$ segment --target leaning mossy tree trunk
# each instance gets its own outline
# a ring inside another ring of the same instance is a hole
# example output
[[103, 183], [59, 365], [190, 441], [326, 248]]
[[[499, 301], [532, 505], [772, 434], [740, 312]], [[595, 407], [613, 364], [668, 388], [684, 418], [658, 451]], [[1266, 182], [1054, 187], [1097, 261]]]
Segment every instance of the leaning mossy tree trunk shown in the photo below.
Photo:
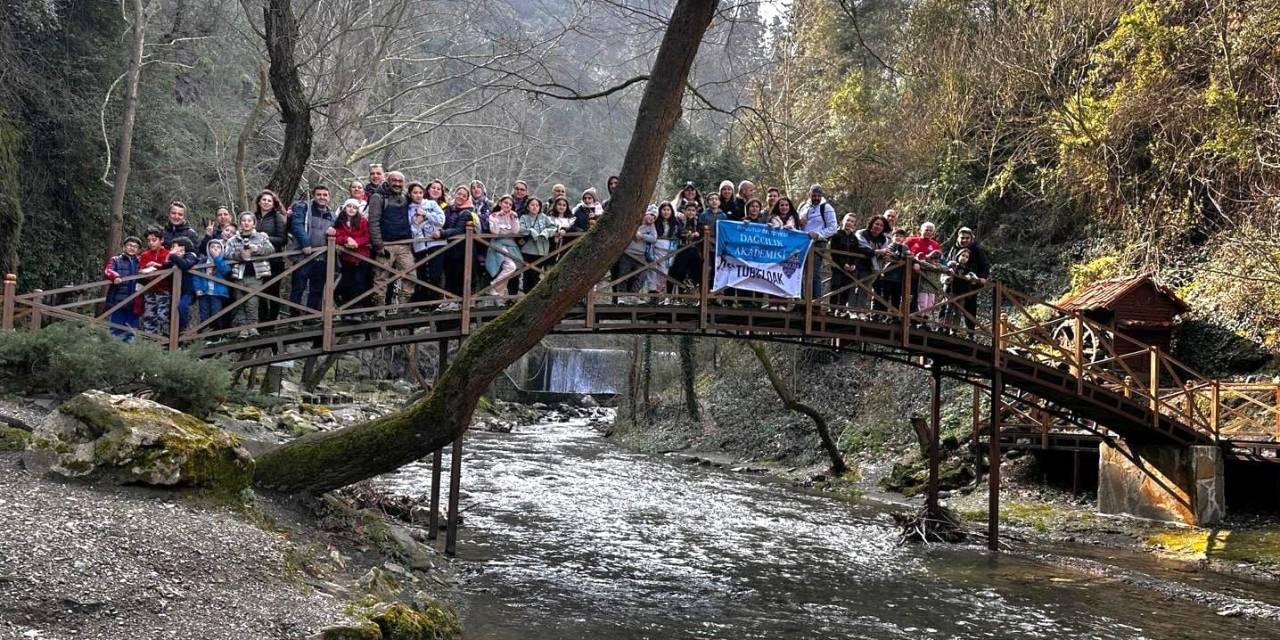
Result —
[[821, 442], [831, 461], [831, 471], [837, 475], [842, 475], [849, 470], [831, 434], [826, 421], [819, 411], [797, 400], [777, 371], [773, 364], [765, 343], [752, 339], [748, 344], [762, 365], [773, 388], [787, 409], [806, 415], [813, 421]]
[[718, 0], [679, 0], [669, 21], [644, 92], [609, 214], [581, 239], [526, 297], [465, 341], [431, 393], [402, 410], [367, 423], [329, 432], [312, 434], [260, 455], [257, 460], [256, 484], [264, 488], [293, 492], [324, 492], [391, 471], [439, 450], [465, 433], [480, 397], [499, 373], [540, 341], [572, 306], [579, 303], [623, 251], [642, 220], [645, 207], [655, 187], [671, 129], [680, 117], [682, 99], [690, 68], [716, 8]]

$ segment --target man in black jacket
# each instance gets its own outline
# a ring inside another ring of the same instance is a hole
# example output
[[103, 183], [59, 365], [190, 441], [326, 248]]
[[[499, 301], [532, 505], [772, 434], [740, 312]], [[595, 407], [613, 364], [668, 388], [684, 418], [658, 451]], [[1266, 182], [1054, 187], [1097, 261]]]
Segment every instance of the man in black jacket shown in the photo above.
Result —
[[[957, 234], [957, 240], [947, 255], [947, 265], [954, 269], [962, 252], [969, 255], [963, 267], [963, 274], [958, 269], [954, 279], [951, 294], [954, 296], [963, 295], [981, 286], [990, 276], [990, 260], [984, 249], [977, 244], [972, 230], [968, 227], [962, 227]], [[961, 306], [967, 313], [963, 319], [964, 324], [971, 329], [975, 327], [972, 319], [977, 317], [978, 295], [971, 295], [960, 300]]]
[[194, 248], [198, 241], [198, 234], [186, 223], [186, 207], [184, 203], [175, 200], [169, 204], [168, 221], [163, 230], [163, 242], [166, 247], [170, 246], [179, 237], [187, 238]]
[[[410, 203], [405, 192], [405, 177], [400, 171], [394, 171], [387, 174], [386, 185], [380, 192], [371, 194], [368, 206], [368, 218], [370, 234], [370, 245], [373, 256], [381, 265], [374, 277], [374, 290], [370, 297], [374, 306], [382, 306], [386, 298], [387, 287], [391, 283], [393, 272], [407, 272], [408, 276], [413, 276], [414, 259], [411, 244], [386, 244], [395, 241], [411, 240], [413, 236], [408, 213]], [[395, 304], [408, 303], [413, 293], [414, 284], [405, 278], [396, 281], [397, 291]]]
[[369, 181], [364, 188], [364, 193], [366, 198], [371, 198], [375, 193], [379, 193], [387, 184], [384, 170], [381, 164], [375, 163], [370, 165], [369, 170]]

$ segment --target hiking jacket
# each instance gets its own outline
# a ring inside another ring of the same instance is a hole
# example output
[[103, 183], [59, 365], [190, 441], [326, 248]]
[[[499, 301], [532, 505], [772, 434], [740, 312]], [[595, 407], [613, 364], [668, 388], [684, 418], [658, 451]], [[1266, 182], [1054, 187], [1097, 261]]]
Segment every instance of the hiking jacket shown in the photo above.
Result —
[[[347, 264], [360, 264], [364, 262], [350, 254], [354, 253], [366, 257], [371, 257], [369, 223], [365, 217], [357, 215], [354, 219], [349, 219], [342, 224], [334, 224], [336, 246], [340, 249], [346, 249], [349, 253], [340, 252], [340, 260]], [[357, 245], [355, 249], [348, 249], [346, 245], [349, 238], [354, 240]]]
[[410, 201], [404, 192], [397, 194], [388, 191], [370, 196], [368, 210], [371, 244], [375, 253], [381, 252], [385, 243], [394, 241], [407, 240], [413, 238], [409, 214]]
[[192, 245], [193, 249], [198, 246], [199, 239], [198, 233], [185, 222], [177, 225], [168, 222], [163, 229], [163, 240], [166, 247], [170, 247], [175, 239], [181, 237], [185, 237], [189, 239]]
[[799, 208], [798, 212], [803, 224], [803, 231], [817, 234], [820, 240], [829, 239], [838, 229], [834, 207], [824, 198], [816, 205], [807, 199]]
[[[270, 262], [262, 257], [273, 251], [271, 238], [261, 231], [255, 231], [247, 236], [241, 231], [225, 242], [224, 254], [229, 260], [233, 260], [232, 275], [234, 279], [243, 279], [246, 275], [246, 271], [249, 266], [253, 269], [247, 275], [263, 279], [269, 278], [271, 274], [271, 267]], [[250, 263], [240, 262], [241, 254], [245, 247], [250, 247], [254, 250]]]
[[[107, 259], [103, 273], [107, 280], [113, 280], [117, 278], [125, 278], [139, 274], [140, 264], [138, 256], [130, 256], [124, 253]], [[118, 284], [110, 284], [106, 295], [105, 305], [109, 308], [133, 295], [137, 290], [139, 283], [138, 279]]]
[[195, 273], [192, 277], [192, 285], [196, 294], [225, 298], [229, 297], [229, 288], [225, 285], [201, 276], [213, 276], [225, 280], [231, 271], [231, 265], [224, 256], [220, 255], [215, 257], [207, 257], [204, 262], [196, 266]]
[[297, 249], [302, 249], [310, 247], [324, 247], [326, 243], [326, 231], [333, 225], [337, 215], [326, 207], [321, 207], [313, 201], [303, 201], [296, 202], [292, 205], [289, 219], [290, 223], [290, 231]]

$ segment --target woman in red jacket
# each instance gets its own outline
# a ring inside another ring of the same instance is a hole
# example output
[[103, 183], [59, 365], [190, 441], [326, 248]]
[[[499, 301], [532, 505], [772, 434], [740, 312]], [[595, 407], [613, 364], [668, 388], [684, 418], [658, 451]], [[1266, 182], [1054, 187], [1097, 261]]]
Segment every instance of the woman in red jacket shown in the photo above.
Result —
[[371, 257], [369, 222], [360, 212], [360, 201], [353, 198], [346, 201], [338, 218], [333, 225], [335, 232], [335, 240], [340, 256], [340, 278], [334, 291], [335, 303], [342, 305], [357, 297], [363, 292], [369, 290], [371, 279], [371, 264], [356, 256]]
[[921, 225], [919, 235], [913, 236], [906, 239], [905, 243], [909, 251], [917, 260], [922, 261], [927, 260], [929, 255], [936, 251], [940, 251], [941, 246], [936, 237], [936, 232], [934, 224], [930, 222], [926, 222]]

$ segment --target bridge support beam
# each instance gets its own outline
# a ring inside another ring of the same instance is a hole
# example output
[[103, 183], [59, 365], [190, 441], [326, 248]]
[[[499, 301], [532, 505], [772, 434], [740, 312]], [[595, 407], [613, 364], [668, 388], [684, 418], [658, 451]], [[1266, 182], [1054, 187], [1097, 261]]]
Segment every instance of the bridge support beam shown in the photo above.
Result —
[[[429, 527], [428, 539], [434, 541], [438, 539], [439, 525], [439, 512], [441, 489], [442, 465], [442, 449], [437, 449], [432, 455], [432, 473], [430, 498]], [[438, 342], [439, 355], [436, 369], [435, 380], [438, 381], [447, 363], [448, 355], [448, 340], [443, 340]]]
[[1002, 398], [1004, 387], [1002, 371], [996, 367], [992, 376], [988, 457], [988, 548], [992, 551], [999, 551], [999, 503], [1000, 481], [1000, 440], [1002, 409]]
[[928, 484], [926, 499], [926, 516], [932, 518], [939, 515], [940, 441], [941, 403], [941, 380], [942, 372], [940, 366], [936, 360], [930, 363], [931, 385], [929, 449]]
[[449, 503], [448, 507], [445, 552], [446, 556], [452, 557], [456, 555], [457, 531], [460, 521], [459, 503], [463, 437], [459, 436], [452, 445]]
[[1216, 446], [1186, 446], [1155, 444], [1128, 444], [1117, 441], [1114, 445], [1104, 442], [1100, 444], [1098, 511], [1105, 514], [1123, 514], [1147, 519], [1201, 526], [1216, 523], [1225, 516], [1224, 461], [1222, 450]]

